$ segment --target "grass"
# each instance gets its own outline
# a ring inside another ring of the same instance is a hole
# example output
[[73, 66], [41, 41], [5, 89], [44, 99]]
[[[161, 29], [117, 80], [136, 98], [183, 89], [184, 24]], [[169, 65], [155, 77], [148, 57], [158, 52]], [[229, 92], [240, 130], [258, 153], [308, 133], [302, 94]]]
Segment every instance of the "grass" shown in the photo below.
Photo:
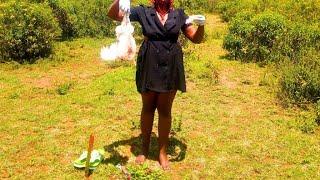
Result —
[[120, 164], [125, 165], [134, 177], [160, 179], [218, 179], [277, 178], [314, 179], [320, 176], [320, 132], [318, 127], [309, 122], [312, 112], [292, 107], [285, 109], [277, 99], [276, 91], [265, 83], [269, 69], [252, 63], [244, 63], [224, 59], [225, 53], [221, 46], [226, 27], [216, 15], [208, 15], [207, 41], [199, 45], [188, 44], [185, 48], [185, 63], [187, 79], [187, 93], [178, 93], [173, 108], [173, 131], [170, 144], [171, 170], [163, 174], [156, 164], [157, 150], [156, 136], [157, 130], [157, 121], [154, 126], [154, 133], [152, 137], [151, 159], [142, 167], [136, 165], [132, 162], [139, 151], [139, 120], [141, 101], [135, 86], [135, 64], [129, 63], [104, 64], [99, 60], [99, 51], [101, 46], [110, 43], [113, 39], [81, 39], [57, 43], [55, 47], [55, 55], [31, 65], [21, 65], [12, 63], [0, 64], [0, 135], [1, 139], [0, 154], [0, 178], [21, 179], [76, 179], [83, 178], [84, 172], [73, 168], [72, 163], [86, 148], [90, 133], [95, 133], [95, 148], [106, 148], [106, 159], [93, 174], [94, 179], [121, 179], [125, 176], [115, 165]]

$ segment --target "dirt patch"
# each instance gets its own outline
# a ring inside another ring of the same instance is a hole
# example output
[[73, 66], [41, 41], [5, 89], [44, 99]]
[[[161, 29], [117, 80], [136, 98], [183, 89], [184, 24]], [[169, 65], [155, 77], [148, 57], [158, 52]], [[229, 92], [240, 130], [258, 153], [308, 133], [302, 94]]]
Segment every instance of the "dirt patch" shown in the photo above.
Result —
[[54, 86], [53, 81], [51, 78], [47, 77], [42, 77], [39, 79], [30, 79], [26, 80], [26, 83], [34, 87], [43, 89], [48, 88], [52, 88]]
[[10, 173], [9, 175], [8, 171], [5, 170], [1, 170], [0, 175], [1, 180], [2, 178], [5, 179], [10, 178]]
[[187, 87], [187, 91], [193, 91], [197, 88], [195, 83], [190, 81], [189, 79], [187, 82], [186, 89]]
[[230, 81], [226, 75], [220, 75], [220, 81], [219, 79], [220, 84], [228, 88], [229, 89], [235, 89], [237, 87], [237, 83], [235, 82]]

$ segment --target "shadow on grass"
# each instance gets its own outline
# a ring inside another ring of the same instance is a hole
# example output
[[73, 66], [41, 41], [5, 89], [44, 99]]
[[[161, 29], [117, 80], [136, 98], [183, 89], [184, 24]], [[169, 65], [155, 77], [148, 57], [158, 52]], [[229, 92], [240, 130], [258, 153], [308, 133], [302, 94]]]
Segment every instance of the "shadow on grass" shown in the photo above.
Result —
[[219, 58], [221, 60], [228, 60], [233, 61], [237, 60], [237, 59], [233, 57], [228, 54], [223, 54], [225, 55], [220, 55]]
[[260, 67], [265, 67], [269, 62], [265, 60], [266, 61], [257, 61], [253, 59], [250, 60], [250, 59], [245, 60], [245, 59], [236, 58], [233, 56], [229, 54], [224, 54], [226, 55], [220, 55], [219, 58], [221, 60], [236, 61], [237, 61], [244, 64], [247, 63], [255, 63]]
[[[131, 153], [132, 153], [136, 156], [138, 156], [141, 151], [141, 143], [142, 139], [140, 134], [140, 136], [131, 138], [126, 140], [120, 140], [113, 143], [109, 145], [104, 146], [105, 152], [109, 153], [109, 157], [104, 160], [103, 163], [106, 164], [111, 164], [115, 165], [119, 164], [126, 165], [128, 162], [129, 158], [130, 157], [121, 155], [117, 150], [118, 147], [125, 146], [129, 145]], [[168, 154], [170, 157], [171, 155], [170, 161], [172, 162], [176, 162], [184, 160], [187, 148], [186, 144], [183, 142], [179, 140], [174, 137], [170, 137], [169, 141]], [[157, 137], [155, 133], [152, 133], [149, 154], [148, 160], [149, 159], [157, 161], [158, 159], [158, 150]]]

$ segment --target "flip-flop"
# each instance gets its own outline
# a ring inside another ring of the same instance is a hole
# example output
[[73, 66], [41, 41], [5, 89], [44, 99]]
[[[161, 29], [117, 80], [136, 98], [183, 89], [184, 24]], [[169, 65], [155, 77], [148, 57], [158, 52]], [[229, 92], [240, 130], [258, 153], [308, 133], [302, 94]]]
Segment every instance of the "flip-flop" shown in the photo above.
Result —
[[[97, 166], [103, 161], [105, 152], [103, 149], [97, 149], [99, 150], [94, 150], [91, 152], [91, 156], [89, 165], [89, 169], [92, 170], [96, 169]], [[77, 160], [74, 161], [73, 166], [77, 168], [85, 168], [87, 155], [89, 153], [86, 151], [84, 151]]]

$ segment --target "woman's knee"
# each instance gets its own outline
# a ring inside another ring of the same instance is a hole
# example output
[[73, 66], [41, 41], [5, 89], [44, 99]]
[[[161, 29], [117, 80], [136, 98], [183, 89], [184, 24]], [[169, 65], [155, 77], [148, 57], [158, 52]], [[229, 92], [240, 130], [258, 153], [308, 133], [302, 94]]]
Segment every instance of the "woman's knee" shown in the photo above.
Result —
[[160, 121], [165, 121], [163, 120], [170, 121], [172, 120], [172, 118], [171, 114], [163, 114], [159, 113], [159, 117]]
[[142, 102], [143, 104], [142, 111], [146, 113], [154, 113], [157, 106], [157, 94], [153, 92], [149, 91], [151, 92], [144, 93], [140, 95], [142, 95]]
[[150, 113], [154, 114], [156, 109], [156, 105], [151, 105], [153, 104], [149, 105], [143, 105], [142, 110], [143, 113]]
[[157, 107], [158, 114], [160, 119], [170, 119], [172, 118], [171, 107]]
[[170, 92], [172, 93], [168, 93], [160, 94], [158, 97], [157, 104], [157, 108], [159, 116], [162, 117], [167, 118], [171, 118], [171, 114], [172, 106], [174, 100], [175, 94], [175, 92]]

